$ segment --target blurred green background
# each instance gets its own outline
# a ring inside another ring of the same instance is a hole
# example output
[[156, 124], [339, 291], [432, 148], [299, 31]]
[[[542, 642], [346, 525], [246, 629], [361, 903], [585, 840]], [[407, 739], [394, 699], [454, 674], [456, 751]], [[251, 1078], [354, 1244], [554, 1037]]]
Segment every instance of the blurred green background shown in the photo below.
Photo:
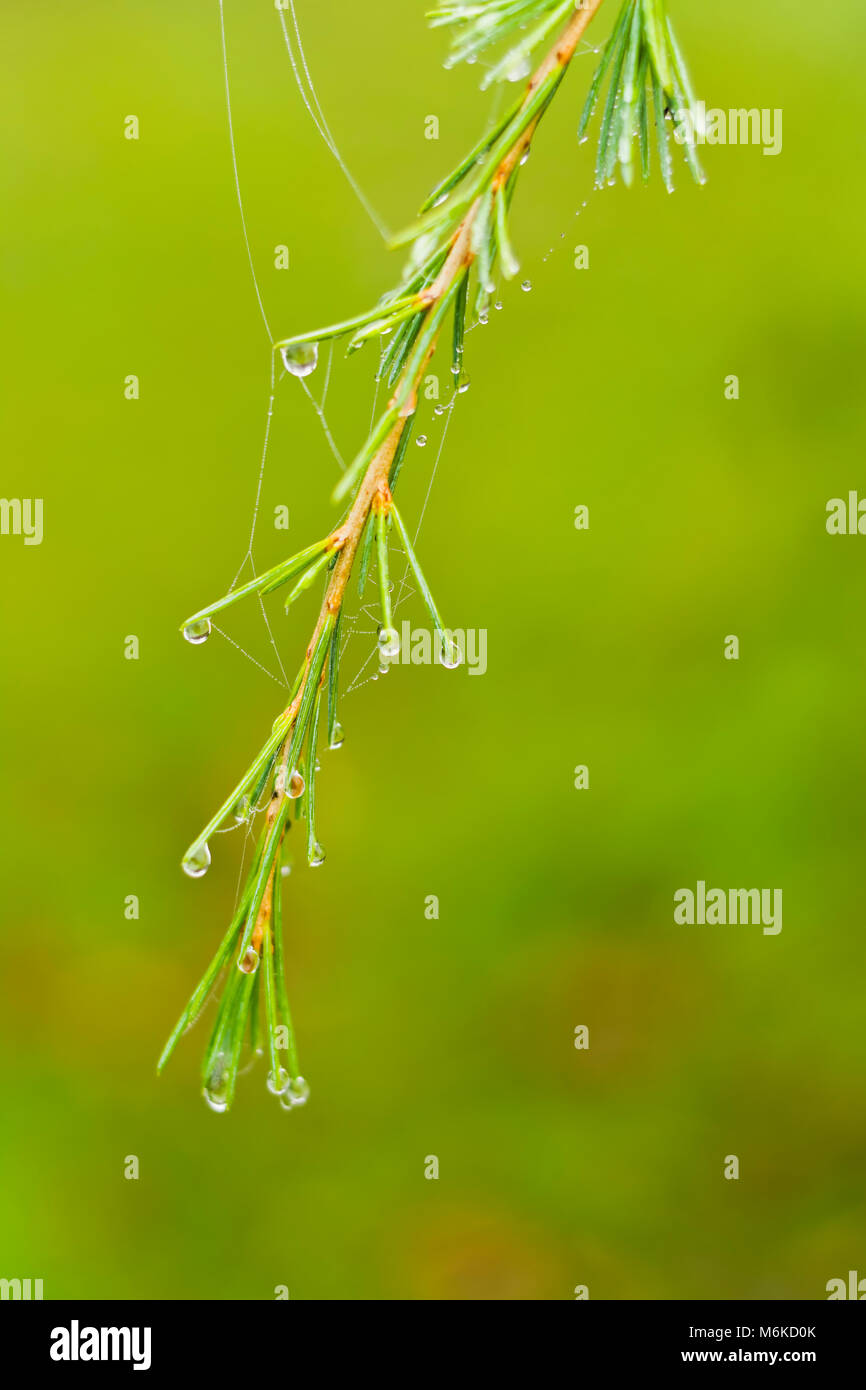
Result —
[[[3, 496], [44, 497], [44, 544], [2, 537], [5, 977], [0, 1275], [44, 1278], [45, 1297], [268, 1299], [282, 1283], [296, 1299], [566, 1299], [583, 1283], [593, 1298], [823, 1298], [827, 1279], [866, 1269], [863, 1100], [864, 538], [827, 536], [825, 502], [865, 485], [861, 375], [866, 257], [857, 166], [864, 118], [862, 5], [772, 1], [726, 14], [692, 0], [672, 6], [699, 93], [710, 106], [783, 108], [784, 150], [773, 160], [752, 146], [706, 149], [707, 188], [591, 191], [593, 148], [574, 139], [593, 58], [580, 56], [541, 131], [515, 201], [515, 237], [533, 292], [506, 289], [503, 309], [466, 341], [471, 386], [456, 410], [425, 515], [419, 553], [448, 620], [488, 631], [487, 676], [409, 666], [361, 687], [344, 702], [345, 748], [322, 759], [320, 833], [329, 857], [321, 874], [299, 868], [288, 881], [290, 992], [311, 1105], [290, 1118], [265, 1091], [263, 1066], [244, 1078], [229, 1116], [210, 1114], [199, 1096], [200, 1026], [157, 1082], [154, 1060], [223, 930], [238, 873], [238, 839], [219, 839], [208, 878], [193, 884], [178, 871], [180, 853], [244, 766], [281, 706], [275, 682], [219, 637], [196, 649], [179, 639], [177, 622], [223, 590], [245, 556], [268, 396], [268, 348], [249, 276], [233, 188], [216, 0], [65, 4], [8, 0], [3, 31], [10, 214], [3, 231], [7, 343]], [[303, 111], [271, 1], [227, 2], [226, 17], [238, 158], [253, 253], [273, 331], [283, 333], [365, 307], [394, 280], [400, 261], [387, 251]], [[425, 32], [422, 4], [297, 0], [312, 72], [342, 153], [390, 227], [400, 226], [481, 130], [490, 104], [473, 69], [445, 72], [443, 36]], [[279, 384], [255, 552], [264, 567], [327, 528], [335, 469], [314, 411], [294, 380]], [[675, 927], [672, 893], [696, 882], [784, 889], [785, 929]], [[358, 444], [370, 415], [372, 358], [336, 363], [326, 414], [344, 453]], [[419, 516], [444, 427], [428, 402], [400, 486], [409, 520]], [[307, 639], [313, 605], [287, 620], [274, 599], [275, 633], [288, 666]], [[239, 613], [224, 626], [263, 665], [275, 664], [260, 618]], [[358, 636], [346, 662], [358, 670], [373, 638]], [[271, 524], [276, 504], [290, 506], [289, 538]], [[722, 659], [726, 634], [740, 636], [740, 662]], [[740, 1181], [723, 1180], [724, 1155], [740, 1156]], [[590, 790], [573, 790], [574, 765], [590, 766]], [[273, 268], [275, 245], [290, 246], [291, 270]], [[577, 243], [590, 247], [589, 271], [572, 268]], [[723, 399], [729, 373], [741, 377], [740, 401]], [[590, 531], [573, 528], [577, 504], [590, 506]], [[127, 114], [140, 117], [140, 140], [122, 138]], [[590, 1051], [574, 1050], [576, 1025], [590, 1027]], [[140, 1180], [123, 1179], [125, 1156], [139, 1156]], [[439, 115], [440, 141], [424, 140], [427, 115]], [[424, 1156], [436, 1154], [440, 1180], [424, 1180]], [[126, 895], [139, 895], [140, 920], [125, 920]], [[139, 636], [140, 660], [123, 659], [127, 635]], [[140, 376], [140, 400], [123, 399], [130, 373]], [[424, 918], [426, 895], [439, 895], [439, 921]], [[399, 614], [424, 623], [417, 599]]]

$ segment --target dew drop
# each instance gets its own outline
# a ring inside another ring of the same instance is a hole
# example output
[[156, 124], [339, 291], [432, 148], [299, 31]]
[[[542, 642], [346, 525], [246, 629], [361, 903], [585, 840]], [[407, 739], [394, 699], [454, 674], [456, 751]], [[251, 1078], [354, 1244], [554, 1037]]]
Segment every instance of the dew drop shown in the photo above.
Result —
[[522, 292], [530, 292], [532, 288], [532, 282], [527, 279], [522, 282], [521, 287]]
[[273, 1071], [269, 1072], [266, 1079], [266, 1085], [269, 1092], [274, 1095], [281, 1095], [289, 1083], [290, 1079], [288, 1072], [280, 1067], [275, 1078]]
[[301, 1106], [306, 1104], [310, 1095], [310, 1087], [303, 1076], [296, 1076], [289, 1083], [286, 1094], [292, 1096], [295, 1105]]
[[419, 435], [416, 439], [416, 443], [417, 447], [421, 448], [425, 447], [428, 441], [426, 435]]
[[531, 152], [531, 147], [527, 146], [520, 158], [519, 162], [519, 166], [522, 167], [526, 165], [530, 158]]
[[210, 1109], [217, 1113], [222, 1113], [227, 1110], [229, 1098], [229, 1084], [227, 1072], [227, 1066], [228, 1058], [226, 1052], [219, 1052], [215, 1056], [202, 1093], [206, 1103]]
[[310, 867], [320, 867], [325, 860], [326, 856], [323, 847], [317, 842], [315, 842], [308, 857], [308, 863]]
[[315, 370], [318, 360], [318, 343], [305, 343], [281, 348], [281, 357], [286, 371], [298, 378], [305, 378]]
[[292, 863], [283, 863], [281, 866], [281, 877], [285, 878], [289, 877], [292, 871]]
[[503, 307], [502, 301], [496, 301], [494, 304], [494, 309], [497, 311], [501, 311]]
[[198, 846], [183, 859], [182, 866], [185, 873], [192, 878], [200, 878], [206, 873], [211, 863], [211, 855], [207, 842]]
[[295, 800], [304, 794], [305, 786], [305, 781], [302, 775], [296, 769], [292, 773], [289, 779], [287, 793], [289, 798]]
[[440, 660], [442, 665], [447, 669], [454, 669], [460, 664], [461, 656], [459, 648], [455, 642], [449, 638], [443, 638], [441, 643]]
[[471, 378], [467, 375], [463, 375], [458, 382], [457, 389], [458, 394], [465, 394], [468, 390], [471, 384]]
[[342, 745], [345, 737], [342, 725], [337, 721], [334, 725], [333, 731], [329, 746], [333, 750], [339, 749]]
[[243, 795], [235, 804], [232, 811], [232, 817], [237, 824], [244, 824], [249, 818], [250, 814], [251, 804], [249, 796]]
[[445, 406], [439, 403], [434, 409], [434, 416], [441, 417], [445, 412]]
[[206, 641], [210, 635], [212, 630], [210, 619], [206, 618], [201, 618], [190, 622], [184, 626], [183, 631], [184, 638], [193, 645], [199, 645]]
[[243, 957], [238, 963], [238, 967], [244, 974], [254, 974], [258, 967], [260, 958], [258, 953], [253, 947], [249, 947], [246, 951]]
[[281, 1108], [288, 1112], [295, 1108], [305, 1106], [310, 1096], [310, 1087], [303, 1077], [299, 1076], [291, 1080], [279, 1098]]
[[524, 53], [515, 55], [514, 59], [508, 66], [505, 73], [506, 80], [513, 83], [524, 80], [530, 75], [531, 69], [531, 63], [528, 55]]
[[202, 1093], [207, 1106], [215, 1113], [224, 1113], [228, 1107], [228, 1102], [227, 1097], [223, 1094], [205, 1086]]
[[382, 627], [378, 634], [378, 644], [380, 656], [389, 661], [398, 656], [400, 651], [400, 640], [398, 632], [392, 627]]

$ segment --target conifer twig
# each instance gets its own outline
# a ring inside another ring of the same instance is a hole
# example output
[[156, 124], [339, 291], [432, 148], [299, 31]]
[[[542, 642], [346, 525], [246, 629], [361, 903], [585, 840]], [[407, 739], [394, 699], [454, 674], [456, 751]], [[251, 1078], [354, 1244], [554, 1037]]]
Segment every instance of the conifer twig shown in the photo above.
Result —
[[[343, 736], [336, 716], [340, 657], [340, 623], [350, 577], [360, 554], [361, 589], [375, 555], [382, 617], [379, 635], [380, 670], [387, 670], [395, 652], [388, 566], [388, 536], [393, 524], [434, 625], [442, 664], [453, 667], [459, 660], [392, 496], [404, 460], [421, 383], [451, 313], [455, 390], [461, 377], [465, 321], [470, 309], [470, 278], [475, 271], [475, 314], [483, 318], [494, 286], [494, 265], [509, 279], [520, 269], [508, 235], [508, 214], [519, 173], [538, 126], [602, 0], [483, 0], [475, 4], [444, 4], [429, 16], [433, 27], [454, 26], [451, 60], [474, 57], [491, 46], [507, 46], [487, 80], [528, 78], [521, 95], [451, 175], [428, 197], [416, 222], [392, 240], [394, 245], [412, 244], [410, 258], [399, 285], [370, 310], [322, 329], [286, 337], [273, 344], [289, 373], [302, 378], [315, 369], [319, 342], [347, 338], [349, 353], [390, 333], [378, 372], [392, 390], [367, 439], [337, 484], [333, 499], [348, 505], [343, 520], [327, 536], [198, 612], [183, 625], [184, 635], [195, 644], [207, 639], [213, 615], [251, 594], [266, 595], [294, 580], [285, 605], [289, 608], [321, 574], [325, 577], [324, 597], [287, 705], [253, 763], [187, 851], [182, 865], [191, 876], [200, 877], [210, 864], [209, 837], [229, 818], [252, 822], [265, 788], [272, 787], [251, 866], [234, 918], [215, 957], [168, 1042], [158, 1065], [161, 1071], [183, 1032], [191, 1025], [226, 965], [229, 973], [202, 1069], [204, 1093], [213, 1110], [226, 1110], [232, 1102], [244, 1036], [259, 993], [262, 997], [267, 1029], [268, 1085], [287, 1110], [306, 1103], [308, 1087], [299, 1073], [282, 968], [281, 856], [293, 802], [306, 815], [308, 863], [318, 865], [324, 857], [315, 834], [315, 785], [321, 696], [327, 686], [328, 743], [338, 748]], [[612, 77], [602, 120], [597, 168], [607, 183], [617, 164], [629, 183], [632, 143], [638, 138], [646, 171], [647, 87], [652, 91], [659, 127], [660, 157], [665, 124], [674, 102], [692, 103], [688, 80], [666, 16], [664, 0], [624, 0], [593, 82], [579, 132], [583, 136], [609, 71]], [[557, 29], [560, 33], [530, 74], [530, 54]], [[253, 988], [264, 956], [264, 990]], [[659, 158], [667, 183], [669, 158]], [[694, 150], [685, 151], [695, 173]]]

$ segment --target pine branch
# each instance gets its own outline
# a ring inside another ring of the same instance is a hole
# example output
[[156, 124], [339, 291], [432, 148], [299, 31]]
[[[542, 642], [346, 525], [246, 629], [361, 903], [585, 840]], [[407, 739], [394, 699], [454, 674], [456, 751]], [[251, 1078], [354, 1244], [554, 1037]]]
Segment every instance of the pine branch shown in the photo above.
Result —
[[[226, 820], [253, 821], [261, 797], [271, 788], [252, 863], [234, 918], [218, 951], [166, 1045], [157, 1069], [162, 1069], [224, 971], [226, 983], [204, 1059], [203, 1092], [213, 1110], [226, 1110], [232, 1103], [245, 1033], [256, 1039], [259, 994], [263, 996], [269, 1064], [268, 1085], [288, 1110], [306, 1102], [308, 1089], [299, 1072], [282, 968], [280, 862], [292, 804], [306, 817], [308, 862], [315, 867], [325, 858], [315, 832], [315, 780], [321, 700], [326, 687], [328, 746], [338, 748], [343, 738], [337, 715], [341, 617], [351, 575], [357, 560], [361, 591], [375, 557], [381, 614], [378, 648], [381, 671], [387, 670], [400, 648], [393, 627], [388, 558], [390, 532], [396, 532], [438, 637], [440, 662], [452, 668], [459, 659], [392, 497], [405, 457], [420, 386], [450, 314], [454, 387], [459, 388], [467, 313], [483, 317], [494, 288], [494, 267], [510, 280], [520, 269], [507, 229], [510, 205], [530, 144], [602, 0], [484, 0], [483, 4], [444, 4], [429, 15], [431, 26], [453, 29], [449, 63], [475, 59], [482, 51], [504, 48], [483, 82], [528, 79], [519, 98], [452, 173], [434, 188], [415, 221], [392, 244], [412, 246], [400, 283], [368, 311], [323, 328], [282, 338], [273, 345], [290, 375], [305, 377], [315, 368], [321, 342], [346, 339], [350, 354], [372, 340], [392, 335], [378, 372], [392, 390], [387, 404], [334, 491], [334, 502], [349, 503], [344, 519], [330, 534], [194, 614], [183, 626], [184, 637], [196, 644], [208, 638], [214, 614], [253, 594], [266, 595], [294, 581], [285, 603], [291, 607], [319, 577], [325, 580], [324, 598], [288, 703], [250, 767], [188, 849], [182, 862], [186, 873], [199, 878], [210, 864], [209, 838]], [[661, 152], [667, 112], [692, 106], [688, 79], [661, 0], [626, 0], [603, 51], [579, 129], [582, 138], [610, 74], [600, 133], [596, 178], [607, 183], [617, 164], [629, 183], [632, 145], [637, 138], [646, 170], [648, 89], [654, 98]], [[530, 75], [532, 57], [557, 29], [559, 34]], [[667, 145], [660, 164], [668, 182], [671, 160]], [[256, 984], [263, 958], [264, 988]], [[693, 148], [685, 151], [694, 172]]]

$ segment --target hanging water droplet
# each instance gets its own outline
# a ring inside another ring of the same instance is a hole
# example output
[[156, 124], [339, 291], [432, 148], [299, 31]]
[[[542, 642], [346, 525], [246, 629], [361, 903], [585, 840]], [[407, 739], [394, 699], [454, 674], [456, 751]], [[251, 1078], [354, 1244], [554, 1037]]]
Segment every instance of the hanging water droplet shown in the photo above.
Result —
[[445, 412], [445, 405], [439, 404], [434, 407], [434, 416], [441, 417]]
[[310, 1087], [303, 1077], [299, 1076], [291, 1080], [284, 1091], [280, 1096], [279, 1102], [282, 1109], [288, 1112], [296, 1108], [306, 1105], [310, 1094]]
[[507, 67], [505, 73], [506, 80], [513, 83], [524, 80], [530, 75], [531, 66], [529, 54], [516, 52]]
[[532, 282], [528, 279], [521, 282], [521, 290], [524, 292], [530, 292], [532, 288]]
[[227, 1110], [229, 1097], [229, 1080], [227, 1072], [227, 1064], [228, 1060], [226, 1052], [218, 1052], [214, 1058], [202, 1093], [205, 1100], [210, 1109], [217, 1113], [222, 1113]]
[[304, 1077], [299, 1075], [291, 1079], [285, 1093], [287, 1097], [291, 1096], [296, 1106], [302, 1106], [306, 1104], [310, 1095], [310, 1088]]
[[244, 824], [249, 818], [251, 806], [250, 797], [244, 794], [235, 804], [232, 811], [232, 817], [237, 824]]
[[298, 378], [303, 378], [309, 375], [315, 370], [318, 360], [318, 343], [305, 343], [287, 346], [281, 349], [281, 357], [286, 371]]
[[200, 878], [206, 873], [211, 863], [211, 856], [208, 844], [205, 842], [190, 852], [182, 861], [182, 866], [185, 873], [192, 878]]
[[458, 394], [465, 394], [468, 390], [472, 381], [468, 375], [463, 375], [460, 379], [457, 386]]
[[281, 1095], [289, 1083], [290, 1079], [288, 1072], [281, 1067], [278, 1072], [275, 1079], [273, 1071], [269, 1072], [266, 1079], [266, 1085], [269, 1092], [274, 1095]]
[[253, 974], [257, 970], [260, 958], [258, 953], [251, 945], [246, 951], [243, 957], [238, 963], [238, 967], [244, 974]]
[[228, 1103], [227, 1096], [205, 1086], [202, 1093], [206, 1103], [210, 1109], [216, 1113], [224, 1113], [228, 1107]]
[[400, 651], [400, 640], [398, 632], [392, 627], [381, 627], [378, 634], [378, 644], [380, 656], [389, 661], [398, 656]]
[[323, 847], [317, 842], [315, 842], [308, 857], [308, 863], [310, 867], [319, 867], [325, 860], [326, 856]]
[[426, 435], [419, 435], [416, 439], [416, 443], [417, 447], [421, 448], [425, 447], [428, 441]]
[[333, 750], [339, 749], [342, 745], [345, 737], [342, 725], [337, 721], [334, 725], [329, 747]]
[[521, 168], [529, 161], [531, 153], [531, 146], [527, 146], [520, 157], [519, 164]]
[[502, 301], [496, 301], [494, 304], [494, 309], [497, 311], [501, 311], [503, 307]]
[[206, 618], [194, 620], [186, 624], [183, 629], [183, 635], [186, 640], [192, 644], [197, 645], [206, 641], [210, 635], [212, 630], [210, 619]]
[[289, 798], [295, 800], [304, 794], [305, 786], [305, 780], [297, 769], [292, 772], [288, 784], [287, 793]]
[[447, 669], [454, 669], [460, 664], [461, 658], [460, 650], [457, 644], [450, 638], [443, 637], [441, 644], [440, 657], [441, 664]]
[[426, 233], [418, 237], [412, 245], [409, 256], [409, 265], [413, 268], [418, 268], [426, 262], [435, 250], [437, 243], [436, 236], [432, 233]]

